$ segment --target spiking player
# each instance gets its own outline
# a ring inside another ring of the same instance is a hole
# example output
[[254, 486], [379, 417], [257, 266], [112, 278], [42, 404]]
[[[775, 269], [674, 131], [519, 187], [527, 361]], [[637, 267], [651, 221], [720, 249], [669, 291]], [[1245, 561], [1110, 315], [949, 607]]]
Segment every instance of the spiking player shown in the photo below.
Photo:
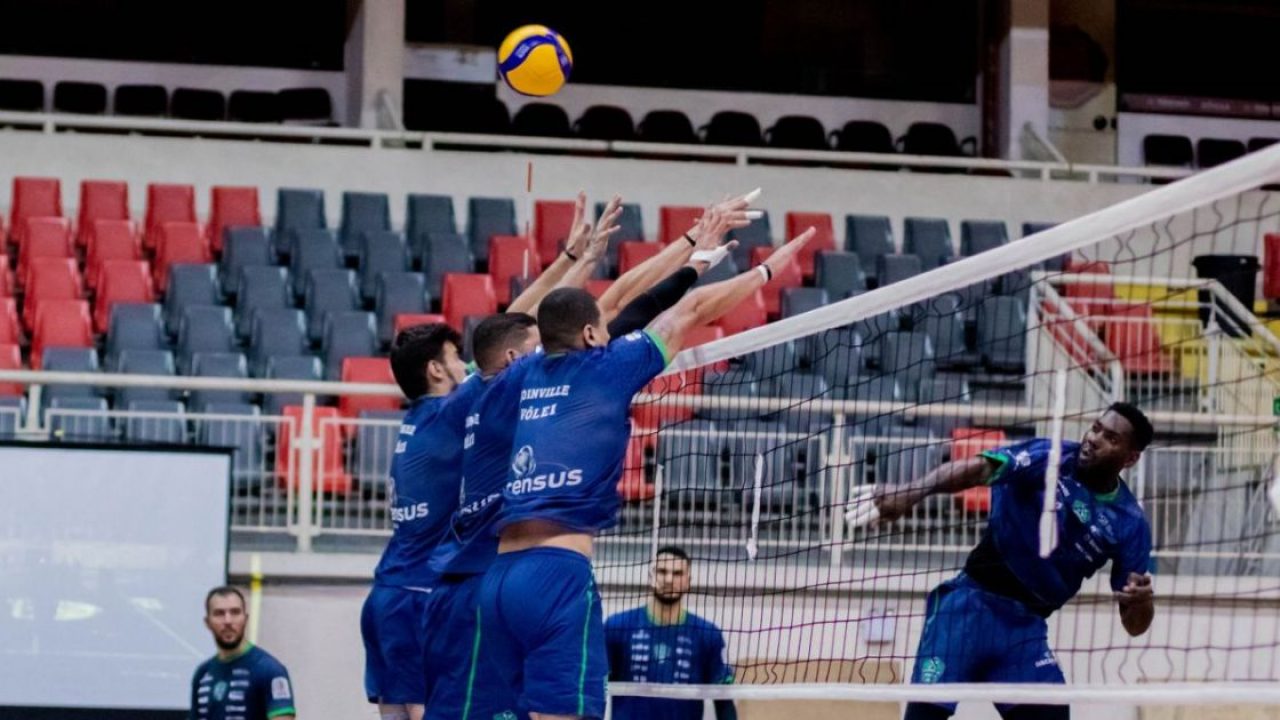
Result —
[[[1039, 556], [1039, 527], [1051, 441], [1040, 438], [944, 465], [908, 485], [867, 489], [852, 500], [847, 517], [854, 526], [897, 519], [930, 494], [951, 493], [986, 484], [993, 488], [991, 512], [983, 537], [968, 557], [963, 572], [931, 591], [911, 682], [915, 683], [999, 682], [1004, 683], [1062, 683], [1066, 681], [1047, 641], [1046, 618], [1074, 597], [1085, 580], [1111, 561], [1110, 585], [1115, 592], [1121, 623], [1132, 637], [1146, 633], [1155, 614], [1150, 574], [1151, 530], [1140, 506], [1118, 474], [1134, 465], [1153, 437], [1153, 426], [1137, 407], [1116, 402], [1095, 421], [1080, 443], [1063, 442], [1056, 502], [1059, 544], [1046, 560]], [[1068, 706], [996, 705], [1005, 720], [1069, 718]], [[956, 704], [909, 703], [905, 720], [931, 720], [951, 717]]]
[[[498, 554], [485, 575], [480, 589], [481, 639], [501, 676], [513, 678], [521, 709], [538, 718], [597, 718], [603, 716], [608, 671], [601, 605], [590, 564], [594, 533], [614, 525], [621, 500], [616, 490], [630, 433], [629, 410], [631, 397], [664, 369], [689, 330], [721, 317], [771, 278], [767, 263], [726, 281], [695, 289], [643, 330], [611, 342], [597, 302], [583, 290], [553, 290], [542, 303], [537, 324], [545, 353], [531, 357], [522, 385], [510, 470], [496, 527], [500, 534]], [[789, 263], [814, 233], [812, 228], [774, 252], [769, 263]]]
[[[487, 317], [474, 330], [472, 343], [480, 375], [488, 386], [468, 413], [463, 455], [462, 500], [452, 522], [453, 531], [432, 556], [432, 568], [442, 576], [431, 605], [449, 605], [433, 620], [428, 665], [439, 665], [439, 678], [433, 685], [426, 713], [429, 719], [492, 718], [509, 709], [514, 700], [508, 684], [478, 652], [477, 639], [483, 635], [477, 618], [479, 581], [497, 553], [497, 540], [492, 531], [504, 486], [509, 478], [512, 441], [518, 418], [520, 387], [529, 362], [519, 360], [535, 350], [540, 340], [535, 319], [531, 315], [509, 313]], [[728, 254], [734, 244], [720, 245], [719, 228], [706, 228], [715, 215], [710, 211], [688, 235], [692, 242], [680, 240], [619, 278], [601, 300], [602, 313], [613, 317], [608, 332], [623, 334], [642, 327], [682, 297], [700, 275]], [[744, 227], [749, 219], [744, 203], [736, 200], [720, 204], [728, 228]], [[592, 242], [582, 258], [586, 270], [601, 257], [609, 231]], [[602, 216], [601, 226], [609, 227], [617, 199]], [[579, 196], [574, 227], [580, 222], [585, 198]], [[655, 287], [645, 290], [652, 278], [671, 273]], [[687, 263], [671, 274], [672, 264]], [[627, 302], [626, 306], [615, 311], [617, 302]]]

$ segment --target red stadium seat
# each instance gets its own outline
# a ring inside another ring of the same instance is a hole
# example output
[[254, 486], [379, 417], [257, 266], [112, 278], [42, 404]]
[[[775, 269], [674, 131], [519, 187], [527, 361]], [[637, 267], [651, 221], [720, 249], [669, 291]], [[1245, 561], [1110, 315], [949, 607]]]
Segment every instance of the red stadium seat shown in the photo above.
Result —
[[80, 199], [75, 240], [80, 247], [90, 246], [92, 236], [95, 230], [95, 220], [129, 220], [128, 189], [127, 183], [120, 181], [86, 180], [80, 184]]
[[18, 317], [16, 301], [13, 297], [1, 297], [0, 302], [0, 344], [19, 344], [21, 339], [21, 328]]
[[69, 300], [78, 300], [82, 298], [81, 287], [82, 282], [74, 258], [34, 258], [27, 270], [25, 295], [23, 307], [23, 321], [29, 330], [34, 328], [39, 307], [46, 301]]
[[442, 313], [445, 318], [445, 322], [455, 329], [461, 331], [466, 316], [495, 314], [499, 305], [492, 280], [489, 275], [477, 274], [451, 273], [445, 275], [442, 293]]
[[633, 426], [627, 449], [622, 476], [617, 489], [625, 501], [636, 502], [653, 499], [655, 493], [655, 486], [647, 481], [646, 460], [656, 455], [657, 433], [651, 428]]
[[154, 267], [155, 287], [162, 289], [166, 288], [169, 269], [173, 264], [201, 264], [210, 262], [212, 256], [205, 236], [198, 224], [189, 222], [167, 222], [161, 224], [157, 241]]
[[396, 315], [394, 319], [393, 332], [398, 335], [403, 329], [419, 325], [445, 322], [444, 316], [440, 314], [425, 314], [408, 313]]
[[[729, 369], [726, 362], [657, 377], [640, 392], [660, 396], [671, 394], [701, 394], [703, 371], [721, 372]], [[647, 427], [660, 427], [665, 423], [687, 420], [693, 417], [694, 409], [688, 406], [678, 406], [663, 402], [653, 403], [638, 403], [633, 405], [632, 418], [637, 424]], [[725, 334], [723, 329], [715, 325], [695, 327], [686, 332], [684, 350], [723, 338]]]
[[545, 266], [553, 263], [571, 232], [575, 205], [575, 201], [536, 201], [534, 229], [535, 242], [541, 263]]
[[70, 223], [66, 219], [57, 217], [35, 217], [24, 220], [25, 231], [23, 243], [19, 246], [18, 271], [19, 277], [24, 277], [26, 268], [32, 258], [74, 258], [74, 250]]
[[24, 220], [33, 217], [59, 217], [63, 216], [59, 180], [50, 178], [15, 177], [12, 184], [11, 208], [9, 225], [13, 242], [21, 246], [25, 230]]
[[827, 213], [799, 212], [787, 212], [786, 217], [786, 240], [790, 240], [803, 232], [809, 227], [815, 227], [816, 236], [799, 251], [798, 260], [805, 280], [813, 278], [815, 273], [815, 257], [818, 252], [837, 250], [833, 223], [831, 215]]
[[[769, 265], [773, 273], [773, 279], [761, 289], [767, 315], [776, 319], [781, 313], [781, 294], [784, 289], [801, 286], [803, 282], [803, 275], [798, 261], [793, 261], [781, 267], [774, 267], [774, 263]], [[758, 265], [766, 261], [776, 248], [770, 247], [754, 247], [751, 253], [752, 265]]]
[[1172, 360], [1163, 350], [1150, 305], [1124, 305], [1116, 302], [1103, 325], [1104, 342], [1129, 373], [1167, 373], [1173, 370]]
[[8, 255], [0, 255], [0, 298], [7, 297], [11, 297], [14, 293], [14, 288], [15, 284], [13, 272], [10, 266], [10, 261]]
[[516, 236], [499, 236], [490, 238], [489, 262], [489, 273], [493, 280], [498, 304], [503, 307], [511, 302], [511, 279], [517, 277], [536, 278], [541, 272], [541, 265], [536, 248], [528, 238]]
[[112, 260], [102, 263], [100, 283], [94, 307], [94, 322], [97, 332], [106, 332], [109, 326], [111, 306], [121, 303], [151, 303], [155, 301], [150, 265], [145, 261]]
[[229, 227], [250, 226], [263, 225], [259, 207], [258, 188], [252, 187], [214, 186], [211, 193], [211, 209], [208, 233], [211, 248], [216, 254], [221, 251], [223, 240], [223, 230]]
[[650, 242], [631, 241], [618, 244], [618, 268], [619, 274], [623, 274], [661, 252], [663, 246], [658, 243]]
[[[22, 370], [21, 348], [16, 344], [0, 343], [0, 369], [7, 370]], [[25, 392], [24, 386], [19, 383], [0, 383], [0, 396], [23, 396]]]
[[1098, 360], [1090, 342], [1091, 334], [1079, 328], [1075, 322], [1064, 315], [1053, 301], [1045, 300], [1040, 305], [1041, 322], [1058, 345], [1067, 352], [1073, 361], [1083, 367], [1091, 366]]
[[593, 279], [586, 282], [584, 288], [594, 297], [599, 300], [608, 289], [613, 285], [614, 281], [606, 279]]
[[[1072, 305], [1078, 312], [1089, 315], [1104, 314], [1110, 311], [1111, 303], [1115, 296], [1113, 285], [1105, 284], [1065, 283], [1062, 294], [1074, 301]], [[1066, 265], [1066, 273], [1091, 274], [1110, 274], [1110, 265], [1102, 261], [1085, 261], [1073, 260]]]
[[[999, 447], [1007, 443], [1007, 438], [1004, 430], [996, 430], [972, 428], [956, 428], [952, 432], [951, 461], [962, 460], [978, 456], [981, 452]], [[984, 513], [990, 511], [990, 487], [976, 487], [962, 491], [959, 495], [964, 510], [973, 513]]]
[[137, 260], [142, 258], [140, 241], [131, 221], [123, 220], [99, 220], [94, 223], [95, 228], [91, 236], [86, 263], [86, 281], [89, 288], [97, 288], [102, 263], [111, 260]]
[[95, 347], [88, 302], [81, 300], [46, 300], [40, 304], [35, 317], [31, 348], [31, 361], [33, 369], [40, 369], [44, 349], [50, 347]]
[[1280, 298], [1280, 233], [1269, 233], [1264, 236], [1263, 285], [1263, 297], [1267, 299], [1275, 299]]
[[155, 247], [161, 224], [167, 222], [197, 222], [195, 203], [194, 187], [190, 185], [153, 183], [148, 186], [146, 217], [143, 241], [146, 248], [150, 249]]
[[723, 329], [726, 335], [731, 335], [766, 324], [767, 318], [765, 303], [762, 292], [758, 290], [722, 317], [716, 324]]
[[[338, 409], [331, 407], [314, 407], [313, 433], [320, 437], [319, 447], [313, 450], [314, 487], [317, 492], [341, 494], [349, 492], [352, 487], [352, 478], [345, 470], [343, 460], [344, 439]], [[299, 489], [300, 483], [293, 451], [293, 433], [299, 432], [302, 426], [302, 406], [286, 406], [282, 412], [288, 420], [282, 423], [278, 435], [276, 462], [277, 476], [283, 486], [293, 490]]]
[[680, 237], [694, 227], [703, 214], [704, 209], [700, 207], [684, 206], [664, 206], [660, 208], [659, 241], [663, 246]]
[[[391, 369], [389, 357], [347, 357], [342, 360], [341, 377], [342, 382], [350, 382], [388, 384], [395, 385], [395, 380]], [[339, 397], [338, 410], [345, 417], [358, 417], [361, 411], [368, 410], [382, 411], [386, 410], [393, 411], [400, 410], [402, 406], [400, 398], [388, 396], [346, 395]]]

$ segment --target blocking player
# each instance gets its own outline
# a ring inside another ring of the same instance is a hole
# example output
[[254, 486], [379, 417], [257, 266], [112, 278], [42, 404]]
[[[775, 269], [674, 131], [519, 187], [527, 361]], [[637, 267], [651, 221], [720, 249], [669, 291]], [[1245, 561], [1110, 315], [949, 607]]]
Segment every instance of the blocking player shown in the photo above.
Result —
[[292, 720], [296, 715], [292, 685], [287, 670], [275, 657], [246, 640], [245, 633], [248, 618], [244, 596], [235, 587], [223, 586], [212, 589], [206, 597], [205, 624], [212, 634], [218, 649], [215, 656], [201, 664], [194, 673], [192, 682], [190, 720]]
[[[533, 356], [523, 379], [509, 475], [497, 521], [499, 552], [484, 576], [480, 590], [482, 641], [501, 675], [512, 678], [523, 709], [536, 718], [595, 718], [603, 716], [608, 671], [601, 609], [590, 562], [594, 534], [615, 524], [620, 501], [617, 488], [630, 431], [630, 398], [665, 368], [689, 330], [716, 320], [769, 281], [772, 271], [767, 263], [731, 279], [693, 290], [643, 330], [611, 342], [597, 302], [583, 290], [558, 289], [544, 298], [537, 323], [544, 353]], [[774, 252], [769, 263], [789, 263], [814, 234], [812, 228]]]
[[[1008, 683], [1062, 683], [1066, 681], [1047, 641], [1046, 619], [1077, 593], [1085, 580], [1111, 561], [1111, 580], [1122, 624], [1131, 637], [1146, 633], [1155, 614], [1150, 574], [1151, 532], [1142, 508], [1118, 474], [1134, 465], [1153, 437], [1153, 426], [1137, 407], [1116, 402], [1096, 420], [1080, 442], [1063, 442], [1056, 501], [1059, 542], [1047, 560], [1039, 555], [1039, 526], [1051, 440], [1037, 439], [941, 466], [915, 482], [895, 487], [876, 486], [853, 498], [847, 516], [854, 525], [895, 520], [930, 494], [955, 492], [982, 485], [992, 486], [992, 509], [983, 537], [968, 557], [963, 572], [932, 590], [927, 600], [927, 613], [911, 682], [915, 683], [999, 682]], [[998, 705], [997, 710], [1007, 719], [1069, 718], [1068, 706]], [[956, 704], [909, 703], [905, 720], [929, 720], [951, 717]]]
[[[657, 549], [651, 571], [652, 596], [646, 605], [611, 616], [605, 624], [610, 680], [642, 683], [725, 684], [734, 682], [733, 670], [724, 660], [725, 642], [720, 629], [713, 623], [685, 610], [683, 600], [691, 585], [691, 560], [683, 548], [668, 546]], [[637, 697], [614, 697], [611, 716], [615, 720], [701, 720], [705, 714], [703, 701]], [[719, 700], [714, 703], [717, 720], [737, 720], [733, 700]]]
[[[511, 312], [488, 317], [475, 328], [472, 343], [479, 372], [487, 386], [467, 416], [462, 465], [462, 501], [452, 520], [452, 531], [432, 556], [432, 567], [443, 578], [431, 605], [447, 604], [433, 620], [428, 664], [440, 667], [426, 711], [427, 718], [491, 718], [509, 710], [515, 701], [508, 684], [478, 652], [476, 639], [483, 634], [478, 622], [476, 595], [481, 577], [497, 553], [497, 538], [491, 533], [504, 485], [509, 478], [511, 446], [518, 418], [520, 389], [526, 364], [517, 361], [535, 350], [540, 342], [535, 319], [530, 315]], [[714, 218], [710, 211], [688, 235], [696, 241], [689, 245], [683, 240], [620, 277], [612, 287], [620, 290], [600, 300], [609, 307], [610, 333], [637, 330], [677, 301], [700, 275], [725, 256], [733, 246], [718, 244], [724, 228], [706, 226]], [[580, 279], [585, 282], [595, 262], [602, 258], [611, 230], [596, 234], [582, 257]], [[744, 226], [748, 220], [744, 210], [734, 201], [721, 204], [724, 224], [730, 228]], [[647, 290], [642, 285], [660, 273], [669, 271], [672, 262], [688, 262], [656, 286]], [[617, 197], [599, 225], [610, 228]], [[585, 199], [580, 194], [574, 226], [578, 227]], [[613, 311], [612, 302], [630, 300], [626, 307]], [[566, 275], [561, 284], [570, 285], [580, 278]]]

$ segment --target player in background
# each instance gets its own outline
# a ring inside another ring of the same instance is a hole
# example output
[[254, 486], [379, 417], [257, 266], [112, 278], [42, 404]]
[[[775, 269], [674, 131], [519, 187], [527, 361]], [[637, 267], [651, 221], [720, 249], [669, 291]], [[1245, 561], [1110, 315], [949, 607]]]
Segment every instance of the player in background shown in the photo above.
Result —
[[[475, 328], [472, 343], [479, 374], [487, 386], [468, 414], [463, 454], [462, 501], [451, 523], [452, 531], [432, 555], [432, 568], [443, 578], [433, 598], [428, 664], [440, 667], [426, 711], [427, 718], [490, 718], [510, 708], [514, 698], [507, 683], [478, 652], [476, 640], [480, 633], [476, 595], [480, 579], [497, 552], [497, 540], [491, 531], [503, 488], [509, 476], [511, 445], [518, 417], [518, 402], [524, 364], [511, 365], [535, 350], [540, 341], [534, 316], [510, 312], [488, 317]], [[602, 299], [612, 320], [610, 330], [628, 331], [640, 328], [680, 298], [699, 276], [730, 252], [732, 245], [719, 245], [720, 235], [704, 233], [702, 220], [687, 235], [698, 240], [691, 245], [683, 240], [620, 277]], [[585, 282], [606, 251], [621, 200], [615, 197], [603, 213], [596, 232], [582, 222], [586, 198], [579, 193], [571, 238], [593, 234], [574, 272], [561, 280], [562, 287]], [[728, 212], [728, 227], [743, 227], [749, 222], [744, 210]], [[670, 272], [672, 263], [686, 263], [653, 288], [644, 289], [651, 278]], [[628, 300], [626, 308], [615, 309], [611, 303]]]
[[206, 597], [205, 624], [212, 634], [217, 646], [217, 654], [197, 667], [192, 680], [190, 720], [292, 720], [296, 715], [292, 685], [287, 670], [277, 659], [244, 638], [248, 618], [244, 596], [235, 587], [221, 586], [210, 591]]
[[[605, 624], [610, 680], [623, 682], [681, 684], [728, 684], [734, 681], [733, 669], [724, 661], [725, 643], [720, 629], [713, 623], [685, 610], [683, 600], [691, 585], [691, 560], [683, 548], [668, 546], [657, 549], [651, 571], [652, 596], [646, 605], [611, 616]], [[615, 720], [701, 720], [704, 715], [704, 701], [635, 697], [614, 697], [611, 716]], [[732, 700], [719, 700], [714, 703], [717, 720], [736, 720], [737, 714]]]
[[[544, 353], [532, 356], [523, 379], [510, 473], [495, 528], [500, 533], [498, 554], [485, 574], [480, 591], [482, 643], [502, 677], [511, 677], [523, 710], [538, 718], [602, 717], [608, 670], [601, 609], [590, 562], [594, 534], [615, 524], [621, 501], [617, 488], [630, 432], [630, 398], [664, 369], [690, 330], [718, 319], [770, 280], [773, 271], [767, 263], [731, 279], [695, 289], [640, 331], [611, 342], [599, 305], [583, 290], [559, 289], [546, 296], [537, 320]], [[814, 233], [812, 228], [774, 252], [770, 263], [789, 263]], [[707, 231], [722, 235], [727, 229], [726, 212], [710, 210]]]
[[[1052, 440], [1036, 439], [940, 466], [917, 481], [894, 487], [874, 486], [853, 498], [847, 517], [854, 526], [898, 519], [927, 496], [985, 485], [992, 486], [992, 509], [982, 539], [969, 556], [962, 573], [931, 591], [911, 682], [916, 683], [1065, 683], [1064, 676], [1048, 644], [1046, 619], [1077, 593], [1083, 582], [1111, 561], [1111, 581], [1122, 625], [1132, 637], [1147, 632], [1154, 614], [1150, 569], [1151, 531], [1142, 509], [1118, 474], [1134, 465], [1153, 437], [1153, 428], [1143, 413], [1133, 405], [1116, 402], [1095, 421], [1080, 443], [1063, 441], [1056, 497], [1058, 544], [1046, 560], [1039, 555], [1039, 524], [1043, 506], [1044, 484]], [[997, 705], [1006, 720], [1069, 718], [1069, 706]], [[951, 717], [956, 704], [908, 703], [905, 720], [930, 720]]]

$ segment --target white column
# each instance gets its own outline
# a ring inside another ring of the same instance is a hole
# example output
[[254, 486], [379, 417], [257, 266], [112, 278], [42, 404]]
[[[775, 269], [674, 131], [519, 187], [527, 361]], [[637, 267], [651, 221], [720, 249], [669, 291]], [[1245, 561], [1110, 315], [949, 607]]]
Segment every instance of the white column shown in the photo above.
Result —
[[1029, 123], [1041, 138], [1048, 139], [1049, 105], [1049, 0], [1009, 0], [1010, 29], [1002, 44], [1001, 63], [999, 142], [1002, 156], [1011, 159], [1020, 159], [1024, 157], [1021, 139], [1024, 126]]
[[347, 38], [345, 64], [348, 87], [346, 119], [348, 125], [366, 128], [380, 128], [379, 96], [385, 93], [399, 118], [402, 107], [405, 47], [405, 0], [365, 0], [359, 4]]

